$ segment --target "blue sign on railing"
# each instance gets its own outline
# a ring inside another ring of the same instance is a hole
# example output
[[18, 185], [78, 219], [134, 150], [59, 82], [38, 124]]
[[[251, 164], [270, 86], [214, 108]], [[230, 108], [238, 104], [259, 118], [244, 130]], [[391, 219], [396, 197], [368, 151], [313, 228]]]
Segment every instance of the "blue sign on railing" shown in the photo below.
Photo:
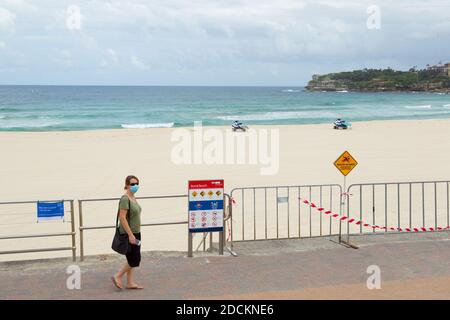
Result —
[[37, 204], [37, 212], [38, 222], [39, 220], [60, 219], [64, 219], [64, 201], [52, 202], [44, 202], [38, 201]]

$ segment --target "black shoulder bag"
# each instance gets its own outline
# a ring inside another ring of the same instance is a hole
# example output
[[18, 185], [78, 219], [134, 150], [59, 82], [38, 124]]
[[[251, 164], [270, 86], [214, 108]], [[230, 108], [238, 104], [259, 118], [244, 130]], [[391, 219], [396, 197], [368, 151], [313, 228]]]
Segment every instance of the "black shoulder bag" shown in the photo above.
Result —
[[[120, 207], [119, 207], [116, 220], [116, 229], [111, 248], [116, 252], [123, 255], [126, 255], [129, 249], [129, 238], [127, 233], [121, 234], [120, 233], [120, 229], [118, 223], [119, 219]], [[129, 219], [131, 207], [131, 203], [129, 198], [128, 197], [129, 204], [129, 208], [127, 212], [126, 218], [129, 224]]]

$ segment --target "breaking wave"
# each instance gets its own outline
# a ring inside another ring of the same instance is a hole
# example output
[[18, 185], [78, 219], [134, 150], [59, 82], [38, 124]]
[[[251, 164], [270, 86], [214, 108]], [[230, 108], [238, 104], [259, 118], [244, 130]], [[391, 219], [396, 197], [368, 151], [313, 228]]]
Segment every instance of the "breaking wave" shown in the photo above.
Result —
[[152, 123], [132, 124], [121, 124], [121, 127], [127, 129], [134, 129], [153, 128], [170, 128], [174, 126], [174, 123], [172, 122], [168, 123]]

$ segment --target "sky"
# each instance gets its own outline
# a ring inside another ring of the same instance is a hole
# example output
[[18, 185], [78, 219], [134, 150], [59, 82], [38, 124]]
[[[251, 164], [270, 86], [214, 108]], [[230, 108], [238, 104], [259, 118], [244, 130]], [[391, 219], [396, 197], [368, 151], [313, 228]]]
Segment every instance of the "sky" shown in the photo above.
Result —
[[166, 85], [219, 86], [304, 86], [313, 74], [319, 74], [365, 68], [390, 68], [406, 70], [413, 66], [424, 67], [428, 64], [450, 61], [450, 0], [322, 0], [221, 0], [158, 0], [0, 0], [0, 84], [71, 85]]

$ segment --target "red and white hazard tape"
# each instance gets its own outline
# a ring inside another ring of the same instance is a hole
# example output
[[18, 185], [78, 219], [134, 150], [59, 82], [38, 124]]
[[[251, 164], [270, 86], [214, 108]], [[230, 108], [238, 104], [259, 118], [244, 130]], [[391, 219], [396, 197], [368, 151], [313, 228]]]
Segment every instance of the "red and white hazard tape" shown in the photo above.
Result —
[[[226, 242], [227, 241], [228, 243], [231, 239], [231, 230], [232, 216], [230, 217], [230, 221], [231, 222], [227, 223], [228, 229], [228, 234]], [[237, 202], [233, 199], [235, 198], [230, 197], [232, 204], [233, 205], [237, 204], [235, 203]]]
[[356, 225], [361, 225], [368, 228], [394, 231], [403, 232], [426, 232], [435, 231], [446, 230], [450, 229], [450, 226], [442, 227], [438, 227], [434, 228], [432, 227], [424, 228], [426, 227], [410, 228], [401, 228], [373, 225], [364, 222], [356, 219], [345, 216], [341, 216], [340, 214], [334, 213], [330, 210], [326, 211], [325, 208], [318, 206], [312, 202], [308, 201], [309, 200], [299, 198], [300, 201], [306, 205], [307, 205], [319, 212], [328, 215], [341, 221], [346, 221], [349, 223], [353, 223]]

